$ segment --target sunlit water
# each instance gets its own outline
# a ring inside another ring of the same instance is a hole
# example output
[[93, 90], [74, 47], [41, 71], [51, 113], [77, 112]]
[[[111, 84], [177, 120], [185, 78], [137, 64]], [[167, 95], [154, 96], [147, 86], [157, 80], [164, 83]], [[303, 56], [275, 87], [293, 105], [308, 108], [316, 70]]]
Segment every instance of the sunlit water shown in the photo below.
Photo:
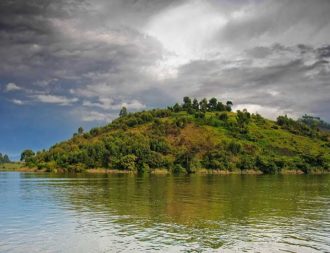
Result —
[[156, 252], [330, 252], [330, 175], [311, 176], [299, 175], [277, 176], [234, 175], [230, 176], [212, 175], [168, 176], [98, 175], [83, 175], [75, 176], [6, 172], [0, 172], [0, 252]]

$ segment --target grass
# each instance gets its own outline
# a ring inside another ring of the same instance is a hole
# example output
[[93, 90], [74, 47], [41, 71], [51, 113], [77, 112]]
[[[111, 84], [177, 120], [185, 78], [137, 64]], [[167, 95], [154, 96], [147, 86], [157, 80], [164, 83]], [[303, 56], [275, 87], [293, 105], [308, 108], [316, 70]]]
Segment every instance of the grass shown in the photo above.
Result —
[[12, 171], [17, 170], [23, 167], [24, 165], [23, 163], [17, 162], [10, 162], [12, 163], [8, 163], [0, 164], [0, 170], [5, 171]]

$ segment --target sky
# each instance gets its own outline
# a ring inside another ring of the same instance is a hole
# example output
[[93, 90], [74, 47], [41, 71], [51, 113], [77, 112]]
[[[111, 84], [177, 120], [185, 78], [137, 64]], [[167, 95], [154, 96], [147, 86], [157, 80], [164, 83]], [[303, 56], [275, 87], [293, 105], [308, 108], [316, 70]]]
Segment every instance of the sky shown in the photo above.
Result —
[[106, 124], [116, 117], [121, 107], [126, 106], [130, 112], [168, 106], [182, 100], [183, 96], [202, 98], [216, 97], [222, 101], [233, 100], [235, 110], [246, 108], [252, 112], [257, 112], [268, 118], [274, 119], [282, 113], [296, 118], [306, 113], [330, 120], [330, 0], [256, 0], [252, 1], [234, 0], [32, 0], [0, 0], [0, 152], [8, 154], [12, 159], [17, 159], [23, 149], [40, 150], [71, 137], [80, 125], [85, 129]]

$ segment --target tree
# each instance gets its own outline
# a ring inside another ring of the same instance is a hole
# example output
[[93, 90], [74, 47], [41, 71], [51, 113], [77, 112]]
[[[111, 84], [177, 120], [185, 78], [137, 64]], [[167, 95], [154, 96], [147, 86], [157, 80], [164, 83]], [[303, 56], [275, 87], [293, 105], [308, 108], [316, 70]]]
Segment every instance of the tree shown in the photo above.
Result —
[[6, 163], [10, 163], [10, 160], [7, 154], [6, 153], [3, 157], [3, 162]]
[[27, 149], [25, 150], [21, 153], [21, 157], [20, 160], [23, 161], [27, 162], [31, 160], [31, 158], [33, 158], [35, 154], [31, 149]]
[[133, 154], [127, 154], [129, 155], [122, 156], [118, 164], [119, 169], [128, 170], [132, 171], [136, 170], [136, 163], [137, 157]]
[[78, 134], [81, 135], [83, 134], [84, 130], [82, 127], [79, 127], [78, 130]]
[[226, 107], [222, 102], [218, 102], [216, 107], [216, 111], [226, 111]]
[[239, 126], [239, 127], [244, 128], [247, 126], [250, 121], [251, 116], [249, 112], [245, 109], [244, 109], [242, 113], [239, 109], [237, 112], [236, 119]]
[[181, 107], [177, 102], [173, 107], [173, 111], [176, 112], [177, 112], [181, 111]]
[[192, 103], [190, 98], [187, 96], [183, 98], [183, 101], [184, 103], [182, 107], [187, 110], [188, 109], [192, 107]]
[[200, 109], [202, 112], [206, 112], [208, 108], [208, 103], [206, 98], [203, 98], [200, 102]]
[[213, 98], [210, 99], [208, 105], [209, 110], [211, 111], [215, 111], [217, 107], [217, 99], [213, 97]]
[[313, 129], [321, 128], [330, 130], [330, 124], [324, 121], [319, 117], [315, 117], [310, 115], [304, 114], [300, 119], [299, 117], [298, 122], [300, 122], [304, 123]]
[[231, 112], [233, 104], [232, 101], [227, 101], [226, 104], [226, 110], [230, 112]]
[[121, 110], [120, 111], [119, 116], [122, 117], [127, 116], [127, 108], [123, 106]]
[[195, 98], [194, 98], [192, 106], [194, 110], [198, 111], [199, 109], [199, 103], [197, 99]]

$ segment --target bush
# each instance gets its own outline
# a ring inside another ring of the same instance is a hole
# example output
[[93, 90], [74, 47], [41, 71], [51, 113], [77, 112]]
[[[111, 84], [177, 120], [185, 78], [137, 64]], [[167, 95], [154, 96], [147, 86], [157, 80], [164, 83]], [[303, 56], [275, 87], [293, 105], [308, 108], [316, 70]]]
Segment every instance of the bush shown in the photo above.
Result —
[[185, 173], [186, 171], [186, 169], [180, 164], [175, 164], [172, 170], [172, 172], [176, 174], [179, 173]]
[[254, 157], [249, 156], [245, 155], [246, 156], [242, 156], [239, 162], [238, 166], [240, 170], [254, 169], [256, 167], [256, 163]]
[[274, 174], [278, 172], [278, 168], [274, 161], [269, 161], [265, 160], [262, 158], [258, 156], [256, 160], [256, 167], [261, 171], [266, 174]]
[[130, 154], [122, 157], [121, 158], [118, 163], [117, 165], [119, 169], [125, 170], [129, 170], [132, 171], [136, 170], [136, 166], [135, 162], [137, 159], [136, 155]]
[[226, 122], [227, 122], [228, 118], [228, 117], [227, 113], [221, 113], [219, 116], [219, 120]]
[[207, 169], [212, 169], [216, 170], [220, 169], [227, 169], [229, 168], [228, 155], [226, 155], [226, 153], [221, 150], [215, 150], [217, 151], [212, 151], [206, 154], [203, 159], [202, 161], [202, 165]]
[[240, 153], [242, 149], [242, 145], [239, 143], [235, 142], [231, 141], [233, 142], [230, 142], [227, 148], [227, 150], [231, 152], [231, 153], [235, 155]]

